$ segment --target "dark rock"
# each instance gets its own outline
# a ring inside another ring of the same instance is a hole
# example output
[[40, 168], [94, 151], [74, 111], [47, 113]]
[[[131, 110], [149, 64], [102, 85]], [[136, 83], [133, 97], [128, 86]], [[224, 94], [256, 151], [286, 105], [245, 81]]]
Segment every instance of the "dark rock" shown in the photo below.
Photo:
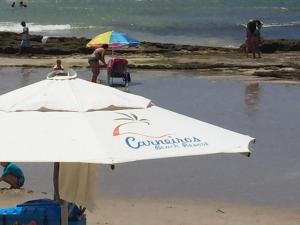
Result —
[[[91, 54], [93, 50], [92, 48], [87, 48], [86, 44], [91, 40], [83, 37], [78, 38], [76, 37], [49, 37], [46, 43], [42, 43], [42, 35], [30, 35], [30, 40], [32, 48], [28, 51], [35, 54], [58, 55], [66, 55], [79, 53], [82, 54]], [[238, 51], [238, 49], [219, 47], [213, 47], [190, 45], [184, 45], [168, 43], [162, 43], [142, 42], [138, 48], [131, 47], [126, 49], [120, 49], [115, 51], [116, 53], [121, 55], [126, 54], [175, 54], [173, 53], [182, 54], [199, 54], [206, 51], [213, 51], [222, 53]], [[272, 53], [276, 51], [300, 51], [300, 40], [286, 40], [283, 39], [279, 40], [264, 40], [261, 46], [262, 53]], [[19, 51], [20, 40], [21, 42], [19, 33], [8, 32], [0, 32], [0, 53], [13, 54]]]
[[84, 54], [90, 54], [95, 50], [91, 48], [80, 47], [82, 48], [78, 48], [79, 53]]
[[43, 37], [42, 35], [30, 35], [30, 41], [33, 42], [31, 41], [37, 42], [41, 42]]
[[[290, 51], [300, 51], [300, 40], [293, 40], [283, 39], [279, 39], [277, 40], [264, 40], [261, 45], [260, 48], [261, 52], [264, 53], [273, 53], [277, 51], [285, 51], [283, 52]], [[244, 44], [239, 47], [242, 49], [243, 49], [244, 45]]]
[[282, 79], [293, 80], [300, 80], [300, 70], [272, 70], [268, 71], [258, 71], [254, 72], [253, 76], [266, 77], [273, 77]]
[[31, 48], [27, 51], [33, 54], [43, 54], [44, 52], [44, 48], [42, 47], [33, 47]]
[[15, 54], [19, 52], [19, 49], [17, 48], [8, 47], [3, 49], [3, 53], [10, 54]]

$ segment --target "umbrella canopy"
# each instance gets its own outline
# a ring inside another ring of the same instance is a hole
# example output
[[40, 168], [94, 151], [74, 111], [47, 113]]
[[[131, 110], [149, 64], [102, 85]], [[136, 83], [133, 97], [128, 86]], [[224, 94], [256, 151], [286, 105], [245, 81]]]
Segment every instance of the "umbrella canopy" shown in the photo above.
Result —
[[87, 47], [92, 47], [96, 48], [100, 47], [104, 44], [108, 44], [110, 49], [111, 48], [113, 49], [116, 48], [120, 48], [126, 46], [133, 46], [133, 47], [137, 46], [140, 42], [134, 38], [132, 37], [131, 37], [125, 33], [122, 33], [113, 31], [109, 31], [98, 35], [91, 40], [87, 45]]
[[78, 162], [112, 164], [149, 159], [221, 153], [249, 153], [249, 144], [254, 138], [224, 129], [153, 105], [149, 99], [123, 92], [115, 89], [76, 78], [64, 79], [58, 79], [54, 77], [5, 94], [0, 97], [0, 125], [1, 146], [0, 157], [1, 161], [28, 162]]
[[113, 110], [127, 108], [146, 108], [151, 104], [151, 100], [143, 97], [119, 91], [119, 90], [103, 85], [101, 85], [74, 77], [75, 79], [68, 77], [53, 77], [16, 90], [2, 95], [0, 97], [0, 112], [50, 112], [83, 112], [105, 110]]

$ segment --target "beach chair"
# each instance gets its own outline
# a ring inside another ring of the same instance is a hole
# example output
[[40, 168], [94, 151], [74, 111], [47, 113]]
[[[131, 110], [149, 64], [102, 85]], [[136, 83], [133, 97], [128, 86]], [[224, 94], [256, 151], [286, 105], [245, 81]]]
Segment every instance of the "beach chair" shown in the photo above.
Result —
[[123, 82], [124, 82], [124, 86], [128, 86], [128, 83], [131, 82], [130, 74], [127, 69], [128, 62], [126, 59], [122, 58], [113, 58], [108, 61], [107, 70], [107, 83], [109, 86], [113, 85], [113, 79], [116, 78], [122, 78]]

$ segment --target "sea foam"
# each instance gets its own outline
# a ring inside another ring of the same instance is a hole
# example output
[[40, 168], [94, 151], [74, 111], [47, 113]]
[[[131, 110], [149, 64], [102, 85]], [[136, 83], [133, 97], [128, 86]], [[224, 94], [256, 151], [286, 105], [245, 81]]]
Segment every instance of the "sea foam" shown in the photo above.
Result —
[[[70, 24], [49, 24], [45, 25], [33, 23], [27, 23], [27, 25], [29, 28], [30, 32], [39, 32], [52, 31], [67, 30], [71, 30], [72, 28]], [[22, 27], [21, 27], [20, 23], [12, 22], [0, 22], [0, 31], [20, 32], [22, 31]]]

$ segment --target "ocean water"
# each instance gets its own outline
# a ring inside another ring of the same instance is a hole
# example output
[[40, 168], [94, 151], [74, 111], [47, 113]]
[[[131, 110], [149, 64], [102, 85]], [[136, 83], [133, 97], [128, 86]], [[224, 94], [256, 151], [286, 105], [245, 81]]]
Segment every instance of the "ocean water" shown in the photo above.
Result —
[[194, 44], [217, 46], [237, 46], [244, 41], [244, 25], [250, 19], [261, 19], [264, 23], [263, 34], [264, 38], [300, 38], [300, 0], [255, 0], [251, 1], [241, 0], [138, 0], [24, 0], [29, 7], [23, 8], [18, 6], [11, 8], [12, 0], [0, 0], [0, 31], [11, 31], [20, 32], [21, 28], [19, 24], [22, 20], [28, 22], [31, 33], [42, 34], [48, 36], [79, 36], [92, 37], [100, 33], [111, 30], [126, 32], [142, 41]]

